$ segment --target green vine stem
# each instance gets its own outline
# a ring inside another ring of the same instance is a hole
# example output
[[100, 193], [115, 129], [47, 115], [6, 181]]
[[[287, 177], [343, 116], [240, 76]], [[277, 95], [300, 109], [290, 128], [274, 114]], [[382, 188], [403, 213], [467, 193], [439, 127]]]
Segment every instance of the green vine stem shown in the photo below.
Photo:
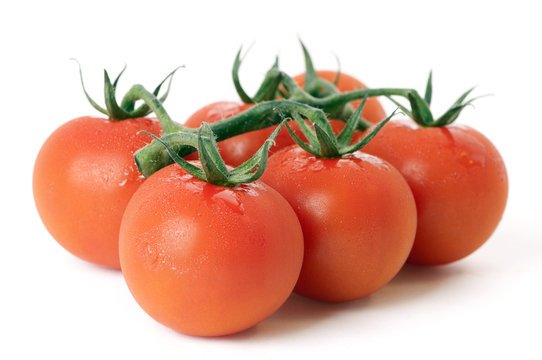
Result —
[[[288, 99], [310, 105], [321, 109], [332, 118], [341, 120], [347, 122], [351, 117], [353, 112], [350, 106], [346, 106], [352, 101], [368, 97], [381, 96], [385, 96], [395, 104], [407, 115], [422, 127], [438, 127], [448, 125], [455, 121], [463, 110], [474, 101], [482, 96], [475, 97], [468, 99], [468, 97], [475, 88], [472, 88], [463, 93], [444, 114], [437, 118], [434, 117], [430, 108], [432, 97], [433, 88], [432, 83], [432, 72], [430, 72], [427, 82], [424, 97], [421, 97], [415, 89], [395, 88], [364, 89], [341, 93], [335, 93], [322, 97], [315, 97], [309, 94], [298, 86], [294, 80], [286, 74], [282, 74], [282, 83], [286, 90], [289, 94]], [[373, 124], [367, 123], [362, 119], [358, 122], [357, 129], [363, 131], [370, 127]], [[391, 97], [396, 96], [405, 98], [409, 102], [410, 108], [409, 109]], [[306, 67], [310, 70], [310, 65]]]
[[[341, 93], [333, 93], [321, 98], [313, 96], [299, 87], [291, 77], [280, 71], [281, 82], [284, 88], [284, 95], [288, 100], [277, 100], [263, 101], [241, 113], [208, 126], [219, 141], [248, 132], [279, 124], [284, 117], [291, 116], [295, 112], [317, 124], [316, 131], [327, 130], [331, 131], [325, 114], [334, 119], [339, 119], [354, 125], [357, 130], [364, 131], [373, 125], [366, 122], [347, 105], [354, 100], [377, 96], [385, 96], [395, 103], [402, 111], [413, 119], [422, 127], [445, 126], [456, 120], [462, 110], [477, 98], [466, 99], [473, 89], [467, 91], [440, 117], [435, 119], [431, 113], [430, 106], [432, 95], [432, 73], [429, 77], [423, 99], [415, 89], [393, 88], [365, 89]], [[143, 100], [146, 106], [156, 114], [162, 125], [164, 134], [162, 138], [180, 157], [193, 153], [196, 147], [187, 145], [184, 133], [192, 133], [196, 131], [177, 124], [170, 117], [155, 94], [148, 91], [140, 85], [135, 85], [125, 97], [124, 104], [134, 104], [139, 100]], [[163, 167], [173, 162], [167, 148], [156, 141], [135, 152], [135, 160], [140, 172], [146, 177]], [[392, 95], [407, 98], [410, 104], [410, 110], [393, 99]], [[330, 142], [330, 153], [324, 156], [334, 156], [335, 149], [332, 149], [334, 141], [322, 135], [323, 142]], [[258, 93], [267, 94], [267, 90], [260, 88]], [[271, 68], [275, 72], [277, 63]], [[355, 115], [356, 121], [352, 120]]]
[[[407, 97], [409, 93], [416, 91], [412, 89], [389, 88], [365, 89], [341, 93], [337, 92], [321, 98], [314, 97], [305, 91], [288, 75], [283, 73], [282, 78], [282, 82], [288, 94], [288, 99], [294, 101], [302, 103], [321, 109], [327, 114], [329, 118], [341, 120], [347, 122], [352, 116], [354, 111], [351, 107], [347, 106], [351, 101], [361, 99], [368, 97], [381, 96], [398, 96]], [[358, 130], [363, 131], [369, 128], [372, 124], [360, 118], [357, 127]]]
[[[217, 142], [234, 136], [279, 124], [284, 117], [288, 117], [294, 112], [298, 113], [323, 127], [330, 126], [323, 111], [306, 105], [288, 100], [274, 100], [259, 103], [247, 110], [234, 116], [208, 125], [216, 137]], [[160, 139], [168, 144], [170, 148], [182, 157], [196, 151], [197, 145], [189, 142], [190, 133], [195, 133], [198, 129], [190, 129], [175, 124], [169, 117], [156, 97], [142, 87], [133, 87], [134, 98], [138, 96], [153, 109], [159, 120], [164, 124], [172, 123], [179, 127], [179, 131], [173, 132], [164, 131], [165, 135]], [[169, 155], [167, 149], [160, 143], [155, 141], [140, 149], [134, 155], [136, 163], [142, 175], [148, 177], [158, 170], [174, 162]]]
[[219, 152], [215, 136], [207, 122], [203, 122], [200, 127], [197, 135], [192, 133], [186, 134], [183, 144], [178, 144], [197, 148], [200, 162], [201, 168], [196, 165], [185, 160], [162, 138], [160, 138], [148, 132], [143, 132], [154, 138], [155, 141], [163, 146], [173, 161], [190, 174], [204, 181], [217, 185], [227, 187], [234, 187], [240, 184], [252, 182], [260, 178], [264, 173], [267, 163], [269, 151], [284, 122], [280, 123], [270, 136], [253, 156], [242, 164], [235, 168], [230, 170], [222, 158]]
[[[283, 98], [302, 103], [321, 109], [331, 118], [347, 122], [355, 111], [350, 104], [351, 101], [362, 99], [366, 97], [385, 96], [398, 106], [404, 113], [423, 127], [435, 127], [448, 125], [455, 121], [463, 109], [472, 103], [478, 97], [467, 99], [473, 89], [470, 89], [460, 96], [445, 113], [438, 118], [434, 117], [430, 109], [430, 105], [432, 98], [432, 72], [430, 72], [423, 99], [415, 89], [393, 88], [362, 89], [349, 92], [340, 93], [335, 84], [324, 79], [319, 78], [313, 64], [310, 54], [304, 44], [300, 41], [304, 56], [305, 64], [305, 85], [303, 90], [290, 76], [283, 72], [278, 77], [278, 61], [276, 61], [258, 90], [258, 94], [277, 94], [276, 82], [269, 80], [280, 81], [282, 87], [278, 91]], [[256, 102], [246, 94], [239, 81], [238, 73], [241, 63], [239, 50], [232, 71], [234, 84], [242, 100], [246, 102]], [[357, 129], [362, 132], [373, 125], [362, 118], [357, 123]], [[401, 97], [409, 101], [410, 109], [395, 100], [393, 96]]]
[[138, 100], [143, 100], [146, 106], [154, 113], [161, 124], [164, 135], [180, 131], [190, 132], [194, 130], [178, 124], [173, 121], [163, 106], [161, 101], [157, 98], [155, 94], [148, 91], [142, 85], [136, 84], [129, 91], [126, 95], [123, 102], [130, 103], [134, 103]]
[[[124, 96], [120, 106], [122, 108], [126, 111], [134, 113], [137, 111], [141, 113], [153, 111], [145, 104], [143, 104], [135, 111], [135, 105], [137, 100], [131, 96], [132, 94], [129, 90], [128, 93]], [[163, 96], [158, 99], [162, 104], [168, 96], [170, 90], [173, 76], [179, 69], [185, 66], [179, 66], [167, 75], [162, 82], [158, 84], [158, 85], [153, 92], [153, 95], [158, 96], [159, 93], [164, 83], [169, 79], [168, 85], [166, 90]]]

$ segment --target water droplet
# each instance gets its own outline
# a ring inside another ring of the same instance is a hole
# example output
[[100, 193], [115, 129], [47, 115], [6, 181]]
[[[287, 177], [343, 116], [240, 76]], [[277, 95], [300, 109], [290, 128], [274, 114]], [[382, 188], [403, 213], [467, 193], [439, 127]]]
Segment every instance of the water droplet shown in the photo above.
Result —
[[213, 200], [217, 200], [217, 199], [221, 201], [225, 204], [233, 211], [241, 215], [245, 215], [245, 210], [243, 204], [239, 201], [238, 196], [235, 190], [231, 189], [225, 189], [215, 194], [212, 198]]
[[464, 166], [469, 168], [477, 166], [483, 166], [484, 160], [483, 156], [478, 156], [478, 158], [474, 158], [479, 154], [470, 154], [466, 151], [461, 151], [457, 159], [460, 164]]

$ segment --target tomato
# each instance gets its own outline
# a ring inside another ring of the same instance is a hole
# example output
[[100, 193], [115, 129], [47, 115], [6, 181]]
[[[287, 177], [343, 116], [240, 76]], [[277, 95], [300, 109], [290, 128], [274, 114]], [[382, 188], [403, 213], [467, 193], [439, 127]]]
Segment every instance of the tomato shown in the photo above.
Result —
[[125, 207], [132, 195], [144, 180], [139, 174], [133, 158], [133, 153], [146, 144], [145, 137], [136, 135], [139, 130], [146, 130], [157, 135], [161, 133], [159, 121], [147, 118], [142, 118], [117, 121], [91, 117], [80, 117], [63, 125], [53, 132], [43, 145], [36, 159], [33, 176], [33, 189], [36, 206], [44, 225], [56, 241], [73, 254], [87, 261], [112, 268], [120, 268], [118, 249], [118, 237], [121, 220]]
[[386, 162], [373, 156], [358, 152], [336, 159], [321, 159], [310, 154], [298, 147], [292, 146], [281, 150], [270, 157], [262, 180], [283, 195], [294, 209], [301, 223], [305, 244], [305, 251], [302, 270], [294, 290], [299, 294], [320, 300], [335, 302], [353, 300], [369, 295], [389, 282], [402, 267], [412, 247], [416, 226], [416, 210], [413, 196], [406, 182], [397, 170]]
[[507, 174], [503, 160], [494, 145], [478, 131], [464, 125], [451, 125], [444, 127], [433, 127], [421, 128], [409, 119], [387, 123], [380, 132], [364, 149], [367, 153], [373, 154], [388, 161], [400, 171], [410, 186], [416, 200], [418, 215], [418, 228], [414, 245], [408, 261], [415, 264], [434, 265], [450, 263], [469, 255], [478, 248], [490, 237], [502, 217], [507, 199], [508, 189]]
[[[372, 123], [377, 123], [386, 118], [386, 112], [376, 97], [368, 98], [363, 110], [362, 115], [364, 119]], [[340, 73], [339, 79], [336, 85], [337, 89], [341, 92], [347, 92], [366, 88], [365, 84], [350, 75], [344, 73]], [[337, 72], [333, 71], [315, 71], [319, 77], [332, 83], [336, 80]], [[304, 87], [305, 81], [305, 74], [301, 74], [294, 77], [294, 79], [300, 87]], [[361, 104], [362, 99], [361, 99], [350, 102], [355, 109]]]
[[122, 269], [127, 285], [138, 303], [155, 320], [177, 331], [190, 335], [215, 336], [230, 334], [249, 328], [272, 314], [289, 296], [299, 275], [303, 253], [303, 240], [300, 225], [290, 205], [274, 190], [260, 181], [231, 188], [222, 187], [204, 182], [188, 174], [174, 163], [160, 170], [147, 179], [130, 200], [123, 218], [120, 233], [120, 256]]

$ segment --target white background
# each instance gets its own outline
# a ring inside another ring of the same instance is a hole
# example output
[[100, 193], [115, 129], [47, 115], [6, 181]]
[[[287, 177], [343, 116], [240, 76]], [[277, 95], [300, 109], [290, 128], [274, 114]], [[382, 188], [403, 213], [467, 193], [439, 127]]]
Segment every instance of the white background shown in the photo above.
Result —
[[[542, 72], [541, 39], [542, 25], [535, 1], [442, 2], [396, 1], [348, 2], [336, 1], [211, 2], [111, 1], [62, 2], [52, 1], [3, 2], [0, 6], [0, 101], [2, 109], [1, 245], [0, 258], [0, 359], [153, 359], [228, 358], [274, 359], [293, 358], [402, 358], [406, 359], [491, 358], [542, 359], [540, 340], [542, 319], [542, 241], [541, 150], [542, 116], [540, 111]], [[86, 101], [80, 87], [76, 65], [68, 59], [75, 56], [83, 65], [89, 92], [100, 100], [104, 67], [116, 74], [126, 62], [128, 69], [119, 87], [121, 92], [135, 82], [152, 87], [175, 66], [186, 64], [176, 77], [166, 106], [177, 122], [208, 102], [237, 99], [231, 82], [230, 69], [238, 47], [254, 44], [240, 73], [244, 84], [252, 92], [278, 53], [284, 70], [295, 75], [303, 70], [302, 56], [297, 41], [299, 35], [311, 51], [317, 68], [336, 68], [335, 54], [340, 58], [342, 69], [374, 87], [413, 87], [422, 90], [430, 68], [434, 71], [434, 109], [439, 114], [464, 90], [478, 84], [476, 94], [494, 94], [476, 102], [476, 107], [467, 109], [459, 121], [484, 132], [499, 148], [508, 167], [510, 183], [509, 204], [497, 232], [476, 254], [452, 265], [433, 268], [407, 267], [387, 286], [369, 298], [340, 305], [328, 305], [293, 296], [275, 315], [248, 331], [229, 337], [209, 339], [180, 335], [156, 323], [138, 307], [124, 284], [121, 273], [84, 263], [64, 251], [45, 230], [34, 207], [31, 190], [32, 166], [41, 144], [54, 129], [74, 117], [97, 114]]]

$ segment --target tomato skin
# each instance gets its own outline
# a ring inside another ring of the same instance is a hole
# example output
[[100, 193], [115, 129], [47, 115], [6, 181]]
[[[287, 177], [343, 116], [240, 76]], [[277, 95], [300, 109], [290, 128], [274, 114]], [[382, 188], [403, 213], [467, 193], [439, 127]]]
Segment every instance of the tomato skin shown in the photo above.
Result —
[[[366, 103], [362, 112], [362, 117], [366, 120], [372, 123], [377, 123], [386, 118], [387, 116], [385, 111], [378, 99], [375, 96], [367, 99]], [[363, 89], [367, 87], [364, 83], [349, 75], [341, 72], [339, 79], [336, 85], [337, 89], [341, 92], [346, 92]], [[338, 73], [335, 71], [320, 70], [316, 72], [319, 77], [332, 83], [334, 83]], [[304, 87], [305, 81], [305, 74], [300, 74], [293, 78], [300, 87]], [[361, 99], [350, 102], [355, 109], [361, 104], [362, 99]]]
[[[277, 126], [272, 126], [267, 128], [242, 134], [219, 142], [219, 150], [226, 164], [236, 167], [250, 158], [264, 143]], [[205, 106], [197, 111], [188, 118], [184, 125], [191, 128], [198, 128], [203, 121], [209, 123], [213, 123], [238, 114], [250, 108], [254, 105], [230, 101], [220, 101]], [[270, 154], [284, 147], [295, 144], [284, 127], [279, 133], [275, 140], [275, 145], [270, 148]], [[197, 159], [197, 154], [192, 154], [187, 159]]]
[[416, 211], [413, 196], [406, 182], [396, 169], [387, 163], [373, 156], [357, 152], [340, 159], [321, 159], [307, 153], [299, 147], [292, 146], [284, 149], [271, 156], [262, 180], [274, 188], [285, 197], [294, 209], [302, 226], [305, 243], [305, 252], [301, 274], [294, 290], [299, 294], [323, 301], [338, 302], [353, 300], [369, 295], [388, 283], [402, 267], [412, 247], [416, 226]]
[[118, 252], [118, 237], [121, 220], [125, 207], [132, 195], [143, 181], [134, 162], [133, 153], [146, 144], [147, 137], [137, 135], [138, 131], [145, 130], [160, 136], [161, 130], [159, 122], [153, 119], [144, 118], [115, 121], [91, 117], [80, 117], [66, 123], [53, 132], [43, 145], [36, 159], [33, 175], [33, 193], [38, 212], [46, 228], [57, 242], [74, 255], [89, 262], [113, 268], [120, 268]]
[[303, 239], [299, 222], [289, 204], [273, 189], [259, 181], [234, 188], [226, 188], [206, 183], [193, 177], [174, 164], [162, 169], [148, 178], [131, 199], [123, 218], [120, 234], [120, 254], [122, 270], [128, 286], [140, 306], [157, 321], [181, 333], [203, 336], [219, 336], [235, 333], [253, 326], [273, 313], [289, 296], [299, 275], [303, 253]]
[[502, 158], [493, 144], [478, 131], [463, 125], [452, 125], [444, 127], [421, 128], [410, 120], [391, 120], [363, 150], [387, 160], [401, 172], [409, 184], [416, 200], [418, 215], [418, 229], [413, 249], [408, 260], [411, 263], [423, 265], [436, 265], [449, 263], [461, 259], [475, 251], [491, 236], [503, 215], [508, 193], [508, 181], [506, 169]]

